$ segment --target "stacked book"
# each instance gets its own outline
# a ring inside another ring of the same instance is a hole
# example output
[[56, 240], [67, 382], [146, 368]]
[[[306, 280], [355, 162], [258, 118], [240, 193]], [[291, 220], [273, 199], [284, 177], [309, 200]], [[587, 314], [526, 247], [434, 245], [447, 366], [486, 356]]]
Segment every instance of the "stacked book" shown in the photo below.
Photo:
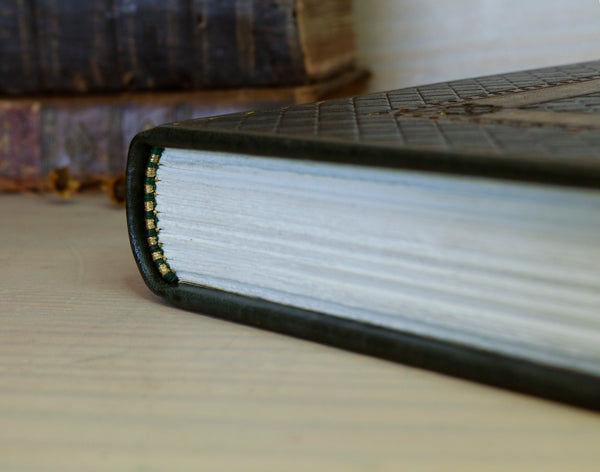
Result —
[[69, 190], [62, 177], [66, 170], [74, 180], [91, 185], [123, 172], [128, 143], [138, 131], [163, 123], [251, 109], [270, 108], [318, 100], [346, 92], [354, 92], [366, 75], [355, 67], [355, 47], [353, 33], [351, 0], [290, 0], [283, 2], [267, 2], [256, 0], [177, 0], [173, 1], [107, 0], [92, 2], [65, 0], [54, 2], [35, 0], [28, 2], [4, 1], [0, 2], [0, 120], [0, 191], [41, 190], [54, 176], [54, 185]]

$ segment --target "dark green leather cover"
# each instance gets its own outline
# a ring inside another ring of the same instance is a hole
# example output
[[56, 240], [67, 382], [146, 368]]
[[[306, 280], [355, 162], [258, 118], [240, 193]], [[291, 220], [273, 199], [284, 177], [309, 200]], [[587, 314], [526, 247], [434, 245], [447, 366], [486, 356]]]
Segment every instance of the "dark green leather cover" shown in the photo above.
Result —
[[218, 150], [295, 159], [314, 160], [478, 176], [598, 189], [600, 185], [600, 61], [438, 84], [258, 112], [241, 113], [165, 125], [139, 134], [131, 144], [128, 165], [127, 217], [131, 244], [140, 272], [150, 289], [178, 306], [207, 314], [448, 374], [600, 411], [600, 378], [437, 340], [382, 328], [247, 297], [184, 284], [171, 285], [163, 280], [154, 265], [147, 247], [143, 205], [145, 168], [152, 146]]

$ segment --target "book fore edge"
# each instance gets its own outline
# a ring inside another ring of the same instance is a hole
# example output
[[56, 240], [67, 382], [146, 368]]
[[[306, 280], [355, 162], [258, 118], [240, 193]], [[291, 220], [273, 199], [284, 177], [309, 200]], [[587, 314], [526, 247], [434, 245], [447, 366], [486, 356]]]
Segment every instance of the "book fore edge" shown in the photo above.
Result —
[[156, 208], [156, 177], [163, 148], [153, 147], [146, 165], [145, 174], [144, 197], [144, 208], [147, 242], [152, 259], [157, 269], [164, 280], [169, 283], [174, 284], [178, 283], [178, 277], [170, 267], [164, 254], [159, 239], [159, 235], [160, 229], [158, 225], [158, 216]]

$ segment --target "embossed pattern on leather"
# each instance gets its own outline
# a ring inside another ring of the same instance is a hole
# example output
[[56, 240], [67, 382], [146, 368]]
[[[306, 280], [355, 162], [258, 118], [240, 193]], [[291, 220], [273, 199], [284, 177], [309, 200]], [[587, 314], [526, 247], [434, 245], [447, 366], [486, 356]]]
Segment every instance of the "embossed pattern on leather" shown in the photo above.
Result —
[[541, 103], [529, 106], [527, 109], [534, 109], [555, 112], [566, 112], [589, 113], [600, 114], [600, 92], [590, 94], [565, 98], [553, 101]]
[[414, 149], [497, 155], [536, 155], [548, 160], [590, 158], [600, 165], [600, 120], [596, 120], [594, 114], [600, 111], [600, 60], [566, 66], [555, 67], [435, 84], [309, 104], [297, 105], [275, 110], [241, 113], [186, 122], [186, 126], [224, 131], [318, 138]]

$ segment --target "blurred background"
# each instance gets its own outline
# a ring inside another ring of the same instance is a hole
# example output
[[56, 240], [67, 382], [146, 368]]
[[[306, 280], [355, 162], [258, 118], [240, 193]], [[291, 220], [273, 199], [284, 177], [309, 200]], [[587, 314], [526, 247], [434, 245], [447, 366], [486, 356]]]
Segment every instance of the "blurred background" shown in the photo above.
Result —
[[600, 3], [596, 0], [455, 0], [449, 1], [427, 0], [353, 0], [359, 60], [374, 72], [369, 88], [373, 90], [383, 90], [414, 85], [544, 66], [598, 59], [600, 42]]

